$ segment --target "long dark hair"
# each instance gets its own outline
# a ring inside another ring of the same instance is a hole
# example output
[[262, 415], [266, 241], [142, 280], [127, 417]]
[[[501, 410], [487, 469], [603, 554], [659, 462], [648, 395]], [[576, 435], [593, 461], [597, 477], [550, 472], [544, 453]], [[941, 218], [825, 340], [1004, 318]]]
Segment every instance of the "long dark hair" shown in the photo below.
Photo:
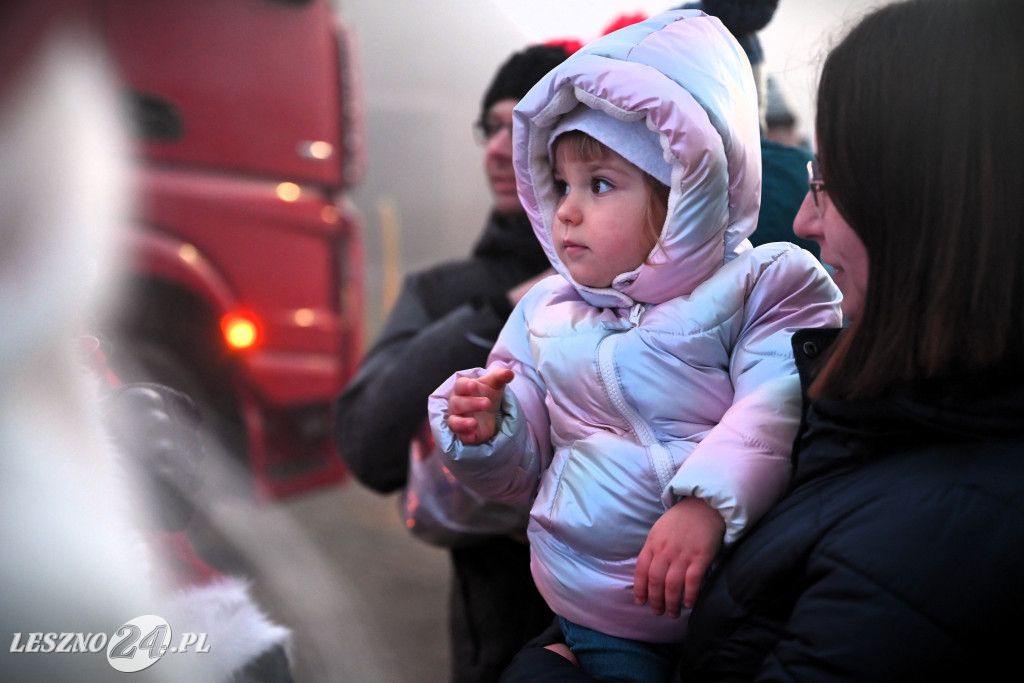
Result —
[[1024, 4], [1018, 0], [912, 0], [887, 6], [868, 16], [830, 53], [824, 65], [818, 93], [816, 126], [822, 172], [828, 197], [864, 243], [869, 257], [869, 281], [862, 313], [835, 350], [812, 389], [812, 394], [860, 400], [880, 395], [895, 384], [924, 382], [952, 389], [980, 376], [1020, 381], [1024, 375], [1024, 104]]

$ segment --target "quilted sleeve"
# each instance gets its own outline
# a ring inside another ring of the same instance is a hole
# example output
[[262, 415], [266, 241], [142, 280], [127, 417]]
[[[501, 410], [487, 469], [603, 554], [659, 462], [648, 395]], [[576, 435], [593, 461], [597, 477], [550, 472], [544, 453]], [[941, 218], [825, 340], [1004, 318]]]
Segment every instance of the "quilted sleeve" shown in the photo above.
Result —
[[800, 328], [835, 327], [841, 326], [840, 293], [826, 272], [809, 253], [794, 246], [775, 244], [758, 248], [777, 253], [737, 276], [747, 291], [742, 320], [731, 349], [729, 368], [734, 390], [732, 405], [683, 463], [665, 491], [664, 501], [667, 506], [686, 496], [698, 496], [720, 512], [726, 523], [725, 543], [734, 542], [777, 501], [787, 486], [791, 471], [791, 449], [800, 423], [801, 397], [799, 381], [790, 345], [791, 334]]
[[[532, 307], [539, 305], [539, 296], [532, 291], [515, 309], [502, 331], [488, 360], [487, 368], [476, 368], [455, 373], [432, 394], [428, 403], [431, 429], [445, 465], [462, 483], [486, 497], [512, 504], [523, 504], [531, 501], [536, 492], [541, 474], [551, 461], [550, 426], [545, 401], [546, 391], [543, 381], [533, 364], [529, 346], [527, 318]], [[515, 373], [515, 379], [505, 387], [496, 435], [488, 442], [474, 446], [466, 446], [457, 439], [447, 426], [448, 397], [458, 377], [479, 377], [495, 367], [507, 367]]]
[[409, 444], [425, 418], [424, 408], [431, 391], [455, 369], [475, 366], [485, 362], [491, 346], [501, 330], [504, 318], [489, 305], [468, 301], [442, 312], [434, 311], [428, 303], [442, 289], [431, 272], [409, 276], [380, 336], [360, 364], [359, 370], [334, 403], [334, 429], [339, 452], [347, 467], [361, 483], [383, 494], [405, 487], [409, 463]]

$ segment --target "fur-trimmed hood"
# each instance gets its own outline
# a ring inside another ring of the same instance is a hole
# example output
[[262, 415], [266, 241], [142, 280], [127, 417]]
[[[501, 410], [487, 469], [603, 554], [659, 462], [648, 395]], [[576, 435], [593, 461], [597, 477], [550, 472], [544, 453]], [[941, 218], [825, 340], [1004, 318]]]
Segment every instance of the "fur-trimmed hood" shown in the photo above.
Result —
[[[756, 228], [760, 199], [761, 176], [757, 98], [752, 72], [743, 50], [718, 19], [696, 10], [668, 11], [592, 42], [544, 77], [517, 105], [514, 115], [514, 160], [521, 200], [554, 269], [569, 280], [589, 304], [600, 307], [626, 307], [638, 302], [659, 303], [687, 294], [749, 245], [746, 239]], [[548, 151], [550, 134], [560, 117], [581, 103], [622, 120], [646, 119], [648, 128], [658, 133], [666, 160], [672, 167], [668, 214], [659, 242], [646, 264], [618, 276], [608, 288], [592, 288], [575, 283], [558, 257], [552, 241], [552, 223], [558, 202]]]

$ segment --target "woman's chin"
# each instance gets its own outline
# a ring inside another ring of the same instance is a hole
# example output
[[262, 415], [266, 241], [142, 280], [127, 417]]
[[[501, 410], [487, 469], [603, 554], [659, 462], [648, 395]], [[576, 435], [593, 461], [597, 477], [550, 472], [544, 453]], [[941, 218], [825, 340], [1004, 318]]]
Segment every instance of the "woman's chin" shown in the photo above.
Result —
[[844, 294], [841, 305], [844, 321], [851, 322], [857, 319], [862, 309], [862, 306], [858, 296], [851, 297]]

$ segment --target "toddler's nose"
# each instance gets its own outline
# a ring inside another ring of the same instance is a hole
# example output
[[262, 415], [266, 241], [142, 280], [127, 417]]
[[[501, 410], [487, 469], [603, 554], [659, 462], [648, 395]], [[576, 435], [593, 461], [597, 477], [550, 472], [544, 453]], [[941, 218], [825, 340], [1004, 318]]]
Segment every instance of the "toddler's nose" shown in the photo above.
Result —
[[578, 202], [575, 200], [574, 193], [570, 191], [561, 199], [556, 212], [556, 219], [563, 223], [567, 224], [578, 225], [582, 217]]

